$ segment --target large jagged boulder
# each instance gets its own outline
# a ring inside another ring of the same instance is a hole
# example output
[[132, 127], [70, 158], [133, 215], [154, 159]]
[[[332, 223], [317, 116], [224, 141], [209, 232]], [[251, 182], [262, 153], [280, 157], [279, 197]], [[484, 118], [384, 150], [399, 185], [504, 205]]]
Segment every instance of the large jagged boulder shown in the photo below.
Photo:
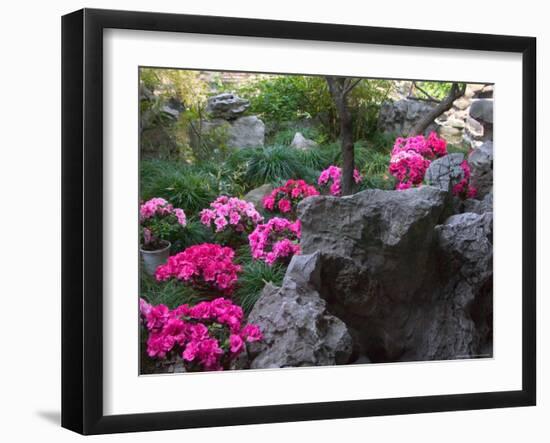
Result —
[[345, 324], [339, 319], [327, 311], [326, 303], [314, 288], [320, 286], [320, 254], [293, 256], [281, 288], [267, 284], [249, 316], [249, 322], [259, 326], [263, 334], [263, 341], [250, 344], [249, 353], [252, 359], [250, 367], [255, 369], [306, 366], [336, 365], [348, 363], [352, 350], [352, 339]]
[[468, 159], [471, 169], [471, 182], [476, 189], [478, 198], [482, 198], [493, 190], [493, 142], [487, 141], [471, 152]]
[[232, 93], [225, 92], [208, 98], [206, 110], [214, 119], [219, 118], [227, 120], [231, 120], [239, 117], [249, 108], [250, 104], [249, 100], [244, 99]]
[[[478, 301], [492, 291], [492, 266], [489, 270], [489, 223], [493, 214], [460, 216], [446, 220], [448, 192], [429, 186], [401, 191], [368, 190], [346, 197], [315, 196], [303, 200], [298, 207], [298, 215], [302, 222], [301, 248], [305, 254], [319, 253], [321, 280], [314, 283], [318, 292], [327, 302], [329, 311], [345, 322], [353, 336], [355, 348], [372, 362], [406, 361], [462, 358], [479, 356], [482, 345], [488, 343], [489, 329], [485, 314], [490, 311], [490, 304]], [[482, 305], [478, 319], [473, 308], [478, 303]], [[475, 272], [480, 275], [474, 282]], [[476, 239], [468, 243], [469, 236]]]

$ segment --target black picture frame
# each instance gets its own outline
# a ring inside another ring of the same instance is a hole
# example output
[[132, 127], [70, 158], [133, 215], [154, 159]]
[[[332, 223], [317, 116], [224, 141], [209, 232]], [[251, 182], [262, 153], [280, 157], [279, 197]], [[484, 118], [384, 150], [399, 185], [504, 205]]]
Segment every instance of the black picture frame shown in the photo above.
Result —
[[[62, 426], [82, 434], [95, 434], [310, 420], [525, 406], [536, 405], [536, 88], [536, 38], [524, 37], [370, 27], [141, 12], [83, 9], [64, 16], [62, 24]], [[107, 28], [309, 40], [508, 52], [521, 54], [523, 67], [522, 174], [523, 191], [522, 322], [522, 390], [511, 391], [297, 404], [105, 416], [103, 412], [102, 274], [103, 192], [103, 97], [103, 31]]]

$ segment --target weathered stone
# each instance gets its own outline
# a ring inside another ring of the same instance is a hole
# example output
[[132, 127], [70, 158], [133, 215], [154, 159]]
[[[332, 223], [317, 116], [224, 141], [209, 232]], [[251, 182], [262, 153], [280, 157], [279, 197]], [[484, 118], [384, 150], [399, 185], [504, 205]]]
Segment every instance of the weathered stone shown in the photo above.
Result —
[[452, 187], [460, 181], [465, 174], [460, 166], [464, 159], [464, 155], [460, 153], [453, 153], [432, 161], [426, 172], [425, 177], [426, 182], [430, 185], [438, 188], [444, 191], [451, 191]]
[[445, 124], [439, 127], [439, 135], [443, 138], [449, 143], [454, 144], [458, 144], [462, 141], [463, 133], [462, 129], [449, 125]]
[[493, 123], [493, 99], [477, 99], [472, 101], [470, 108], [470, 116], [476, 120], [489, 123]]
[[238, 96], [232, 93], [221, 93], [208, 99], [206, 110], [213, 118], [219, 118], [227, 120], [235, 119], [243, 114], [247, 110], [250, 105], [249, 101]]
[[492, 192], [493, 186], [493, 144], [491, 141], [487, 141], [470, 153], [468, 161], [471, 168], [471, 182], [476, 189], [478, 198], [482, 198], [488, 193]]
[[[256, 116], [246, 116], [232, 120], [216, 119], [203, 121], [200, 126], [202, 134], [203, 141], [215, 148], [220, 145], [224, 145], [230, 148], [239, 148], [260, 147], [264, 145], [265, 133], [265, 124]], [[198, 142], [196, 136], [192, 138], [192, 143], [196, 146]], [[192, 131], [191, 135], [194, 135]]]
[[264, 146], [265, 132], [265, 124], [256, 116], [245, 116], [232, 121], [229, 142], [229, 146], [238, 148], [259, 147]]
[[[378, 127], [382, 132], [391, 133], [401, 135], [407, 135], [417, 122], [434, 108], [436, 104], [414, 100], [403, 99], [392, 102], [393, 101], [387, 101], [382, 104], [379, 114]], [[436, 129], [437, 125], [433, 124], [425, 131], [428, 133]]]
[[264, 184], [259, 187], [252, 190], [247, 193], [243, 198], [245, 200], [254, 204], [254, 205], [259, 211], [262, 207], [263, 198], [269, 193], [273, 190], [273, 186], [270, 184]]
[[482, 200], [474, 199], [466, 199], [464, 202], [464, 212], [469, 212], [478, 214], [482, 214], [488, 212], [493, 212], [493, 193], [489, 192], [484, 196]]
[[456, 108], [462, 110], [467, 109], [470, 105], [470, 100], [466, 97], [463, 96], [456, 100], [455, 101], [453, 104]]
[[345, 324], [339, 319], [327, 311], [325, 302], [314, 288], [320, 285], [320, 254], [293, 256], [281, 288], [267, 284], [249, 316], [248, 321], [259, 326], [263, 334], [263, 340], [249, 345], [249, 353], [252, 359], [251, 369], [304, 366], [316, 366], [342, 364], [348, 363], [352, 350], [352, 339]]
[[481, 140], [484, 135], [484, 130], [483, 125], [476, 120], [470, 117], [469, 116], [466, 120], [466, 130], [470, 137], [475, 140]]
[[313, 148], [318, 146], [316, 142], [310, 139], [305, 138], [301, 132], [296, 132], [291, 143], [290, 147], [292, 147], [298, 149], [305, 150]]
[[331, 313], [344, 321], [353, 337], [356, 356], [352, 361], [361, 361], [361, 354], [374, 362], [470, 358], [477, 356], [491, 346], [492, 282], [492, 212], [482, 215], [464, 214], [450, 218], [436, 228], [444, 214], [448, 193], [430, 186], [403, 191], [368, 190], [348, 197], [317, 196], [305, 199], [298, 205], [298, 215], [302, 222], [301, 248], [305, 254], [320, 253], [320, 280], [310, 279], [326, 302]]

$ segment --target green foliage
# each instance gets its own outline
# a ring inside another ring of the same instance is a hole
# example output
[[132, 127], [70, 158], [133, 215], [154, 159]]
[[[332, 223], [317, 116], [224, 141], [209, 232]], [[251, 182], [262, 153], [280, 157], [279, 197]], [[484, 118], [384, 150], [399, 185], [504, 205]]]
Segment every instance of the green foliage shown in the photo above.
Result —
[[192, 218], [187, 220], [186, 226], [178, 231], [178, 235], [170, 241], [172, 241], [171, 253], [172, 255], [177, 253], [192, 245], [203, 243], [213, 243], [213, 238], [211, 230], [205, 226], [196, 218]]
[[251, 149], [245, 149], [234, 152], [228, 159], [227, 164], [230, 168], [234, 165], [245, 165], [244, 179], [246, 183], [246, 187], [254, 187], [259, 186], [265, 183], [275, 183], [279, 181], [294, 178], [302, 178], [311, 173], [301, 162], [295, 149], [283, 146], [270, 146], [270, 147]]
[[157, 282], [153, 277], [142, 271], [140, 274], [140, 297], [144, 298], [150, 303], [154, 305], [161, 304], [166, 304], [171, 310], [184, 303], [194, 304], [207, 299], [205, 295], [201, 294], [190, 287], [176, 280], [170, 280], [166, 282]]
[[314, 118], [331, 107], [331, 100], [324, 77], [293, 75], [278, 75], [267, 78], [261, 78], [251, 85], [242, 86], [237, 93], [250, 99], [251, 103], [250, 112], [261, 115], [265, 120], [274, 123], [299, 120], [305, 118]]
[[188, 216], [192, 216], [205, 207], [218, 196], [218, 185], [210, 174], [206, 173], [199, 168], [167, 161], [155, 160], [141, 162], [140, 180], [141, 186], [141, 198], [145, 200], [155, 197], [163, 197], [176, 207], [183, 209]]
[[[442, 100], [450, 91], [452, 83], [448, 82], [426, 81], [419, 81], [415, 82], [418, 87], [427, 93], [433, 98], [438, 100]], [[418, 89], [413, 88], [413, 95], [417, 97], [426, 98], [428, 97]]]
[[233, 297], [246, 313], [249, 313], [260, 296], [263, 289], [266, 283], [271, 283], [277, 286], [281, 285], [286, 270], [285, 266], [278, 264], [271, 266], [262, 261], [251, 260], [246, 262], [243, 266], [243, 270], [239, 278], [239, 283]]

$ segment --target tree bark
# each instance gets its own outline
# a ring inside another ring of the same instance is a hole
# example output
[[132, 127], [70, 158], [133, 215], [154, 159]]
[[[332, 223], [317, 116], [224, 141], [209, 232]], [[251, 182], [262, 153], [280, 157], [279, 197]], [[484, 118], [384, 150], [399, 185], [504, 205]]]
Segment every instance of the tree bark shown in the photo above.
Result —
[[414, 136], [422, 134], [435, 119], [452, 107], [454, 101], [463, 96], [465, 92], [466, 84], [459, 85], [459, 83], [452, 83], [451, 89], [445, 98], [431, 111], [420, 120], [417, 123], [409, 132], [409, 136]]
[[347, 97], [349, 93], [360, 81], [361, 79], [326, 77], [330, 92], [336, 107], [340, 123], [340, 136], [341, 142], [342, 164], [341, 187], [342, 195], [352, 195], [354, 188], [353, 172], [355, 168], [354, 159], [353, 132], [353, 127], [351, 114], [347, 102]]

